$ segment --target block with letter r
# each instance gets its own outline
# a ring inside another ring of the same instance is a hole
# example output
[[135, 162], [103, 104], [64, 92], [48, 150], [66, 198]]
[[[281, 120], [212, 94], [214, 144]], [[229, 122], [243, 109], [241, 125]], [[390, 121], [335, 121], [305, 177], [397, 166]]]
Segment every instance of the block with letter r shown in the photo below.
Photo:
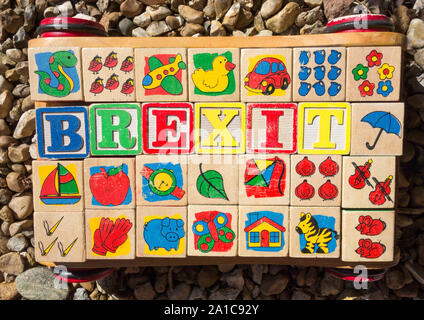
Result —
[[36, 109], [36, 124], [37, 136], [38, 158], [61, 159], [82, 159], [88, 157], [90, 153], [88, 126], [88, 112], [86, 107], [80, 106], [69, 106], [65, 107], [45, 107]]
[[90, 105], [89, 109], [90, 117], [90, 129], [91, 155], [132, 155], [141, 154], [141, 113], [139, 104], [135, 103], [100, 103]]

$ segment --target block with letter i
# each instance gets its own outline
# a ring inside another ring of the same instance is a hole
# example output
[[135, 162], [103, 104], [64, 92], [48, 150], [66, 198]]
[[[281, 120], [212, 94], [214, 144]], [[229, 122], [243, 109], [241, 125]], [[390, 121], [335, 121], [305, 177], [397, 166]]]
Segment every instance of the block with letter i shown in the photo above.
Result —
[[137, 257], [185, 258], [187, 254], [186, 246], [187, 232], [187, 207], [156, 207], [138, 206], [136, 212], [137, 230], [136, 228]]
[[249, 257], [284, 257], [288, 256], [289, 249], [289, 239], [288, 235], [289, 225], [289, 206], [239, 206], [239, 244], [238, 255]]
[[118, 209], [135, 208], [135, 158], [90, 158], [84, 160], [84, 174], [85, 196], [85, 208], [90, 209], [100, 209], [103, 211]]
[[86, 245], [86, 260], [119, 259], [128, 260], [135, 259], [136, 244], [135, 241], [135, 209], [103, 210], [92, 210], [90, 209], [85, 211]]
[[247, 105], [246, 146], [247, 153], [292, 153], [296, 152], [297, 146], [297, 105], [290, 103], [256, 103]]
[[36, 261], [41, 262], [85, 262], [85, 239], [84, 216], [84, 212], [69, 212], [65, 210], [64, 211], [48, 212], [34, 212], [34, 226], [35, 254]]
[[87, 107], [77, 106], [72, 106], [68, 107], [45, 107], [36, 109], [36, 120], [37, 142], [38, 157], [42, 159], [44, 158], [51, 159], [83, 159], [89, 156], [90, 152], [89, 135], [88, 112]]
[[82, 212], [84, 209], [84, 169], [82, 160], [66, 161], [51, 161], [35, 160], [32, 164], [33, 198], [34, 210], [41, 212], [50, 212], [57, 211]]
[[200, 154], [236, 154], [245, 153], [245, 133], [246, 123], [245, 104], [235, 102], [230, 103], [195, 103], [195, 144], [196, 152]]
[[396, 185], [396, 157], [392, 156], [371, 156], [347, 156], [343, 157], [343, 172], [342, 183], [343, 187], [342, 198], [342, 208], [348, 208], [387, 209], [395, 207]]
[[307, 102], [298, 104], [298, 154], [348, 154], [350, 150], [351, 124], [351, 109], [350, 104], [343, 102], [336, 103], [334, 102], [326, 102], [306, 103]]
[[141, 135], [141, 113], [139, 104], [135, 103], [101, 103], [97, 104], [93, 104], [89, 107], [90, 117], [90, 128], [91, 150], [92, 155], [132, 155], [141, 153], [142, 136]]
[[187, 256], [237, 256], [238, 238], [238, 206], [224, 206], [188, 205], [188, 221]]
[[342, 210], [342, 261], [351, 262], [388, 262], [393, 261], [394, 257], [395, 221], [395, 211], [391, 210]]
[[339, 258], [340, 254], [341, 238], [340, 230], [341, 226], [340, 218], [341, 216], [340, 207], [298, 207], [290, 206], [290, 227], [289, 234], [290, 238], [289, 242], [290, 246], [289, 253], [290, 257], [295, 258]]
[[79, 101], [83, 100], [82, 76], [81, 67], [81, 49], [78, 47], [38, 47], [38, 48], [28, 48], [29, 71], [31, 95], [32, 101]]
[[142, 105], [143, 145], [143, 152], [147, 154], [185, 154], [192, 153], [194, 146], [194, 113], [192, 104], [180, 102], [176, 103], [171, 102], [167, 103], [160, 103], [146, 103]]

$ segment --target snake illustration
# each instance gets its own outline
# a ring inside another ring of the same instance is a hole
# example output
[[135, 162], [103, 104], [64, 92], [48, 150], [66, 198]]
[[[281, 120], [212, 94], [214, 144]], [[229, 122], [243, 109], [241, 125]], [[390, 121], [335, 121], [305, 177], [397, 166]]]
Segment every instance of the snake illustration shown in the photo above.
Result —
[[77, 62], [77, 59], [73, 53], [68, 51], [57, 51], [51, 55], [49, 61], [49, 65], [50, 69], [53, 74], [57, 79], [59, 83], [57, 87], [53, 87], [50, 85], [51, 79], [50, 74], [44, 71], [36, 71], [34, 72], [40, 76], [39, 86], [42, 91], [47, 94], [56, 97], [64, 97], [71, 93], [74, 86], [73, 80], [62, 68], [70, 68], [75, 66]]

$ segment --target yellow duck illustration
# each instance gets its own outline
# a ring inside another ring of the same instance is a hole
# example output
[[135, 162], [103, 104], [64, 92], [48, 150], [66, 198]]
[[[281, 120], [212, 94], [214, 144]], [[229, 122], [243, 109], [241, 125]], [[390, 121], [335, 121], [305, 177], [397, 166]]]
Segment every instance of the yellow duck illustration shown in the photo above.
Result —
[[198, 68], [192, 75], [192, 79], [196, 87], [203, 92], [223, 92], [227, 88], [229, 80], [228, 77], [228, 73], [235, 68], [235, 64], [228, 61], [228, 59], [223, 56], [217, 56], [212, 63], [212, 70], [206, 71], [202, 68]]

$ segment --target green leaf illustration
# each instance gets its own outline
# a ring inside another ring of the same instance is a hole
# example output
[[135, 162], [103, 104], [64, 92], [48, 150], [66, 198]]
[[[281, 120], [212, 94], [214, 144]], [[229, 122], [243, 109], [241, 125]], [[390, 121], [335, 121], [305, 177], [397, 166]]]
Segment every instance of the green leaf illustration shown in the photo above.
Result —
[[201, 166], [203, 164], [199, 164], [200, 174], [197, 180], [197, 189], [200, 194], [208, 198], [221, 198], [229, 200], [225, 192], [223, 183], [223, 179], [220, 173], [214, 170], [209, 170], [203, 173]]

